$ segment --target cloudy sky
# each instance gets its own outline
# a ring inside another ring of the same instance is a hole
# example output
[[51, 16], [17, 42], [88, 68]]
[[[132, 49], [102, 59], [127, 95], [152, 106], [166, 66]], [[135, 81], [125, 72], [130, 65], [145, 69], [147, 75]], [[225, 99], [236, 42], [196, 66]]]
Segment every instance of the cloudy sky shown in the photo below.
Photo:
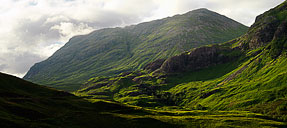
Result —
[[68, 41], [68, 39], [75, 35], [86, 34], [94, 30], [109, 27], [124, 26], [152, 20], [183, 13], [199, 8], [207, 8], [227, 16], [244, 24], [250, 26], [254, 21], [256, 16], [283, 2], [285, 0], [1, 0], [0, 11], [0, 71], [21, 77], [25, 75], [25, 74], [34, 63], [42, 61], [51, 55]]

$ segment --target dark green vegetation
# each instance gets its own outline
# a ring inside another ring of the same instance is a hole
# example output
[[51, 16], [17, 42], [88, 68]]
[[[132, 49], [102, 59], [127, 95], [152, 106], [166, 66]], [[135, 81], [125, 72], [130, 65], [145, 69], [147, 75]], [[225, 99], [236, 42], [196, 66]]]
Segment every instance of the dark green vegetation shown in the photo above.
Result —
[[40, 84], [46, 85], [69, 91], [77, 89], [82, 83], [90, 78], [98, 76], [112, 76], [127, 71], [131, 71], [143, 68], [146, 64], [158, 59], [163, 58], [165, 59], [193, 48], [209, 44], [221, 43], [240, 36], [246, 32], [248, 28], [241, 24], [226, 17], [206, 9], [200, 9], [181, 15], [177, 15], [175, 16], [123, 28], [109, 28], [95, 31], [87, 35], [73, 37], [69, 42], [52, 56], [45, 61], [35, 64], [26, 75], [24, 79]]
[[264, 114], [271, 118], [283, 121], [287, 121], [287, 12], [287, 1], [276, 7], [257, 17], [255, 22], [245, 35], [230, 41], [224, 43], [196, 48], [189, 51], [173, 57], [148, 64], [144, 70], [123, 73], [114, 77], [98, 77], [92, 78], [83, 85], [81, 89], [75, 92], [76, 95], [86, 97], [92, 99], [108, 99], [128, 104], [149, 107], [177, 106], [177, 108], [208, 110], [213, 111], [225, 110], [232, 111], [232, 110], [249, 111]]
[[243, 111], [223, 111], [211, 112], [203, 110], [194, 110], [190, 111], [184, 110], [176, 110], [166, 107], [159, 110], [155, 110], [132, 106], [125, 106], [118, 103], [96, 100], [92, 100], [88, 101], [65, 92], [56, 90], [28, 82], [15, 77], [0, 73], [0, 128], [24, 128], [33, 127], [37, 128], [42, 127], [82, 128], [98, 127], [103, 128], [127, 128], [131, 127], [135, 128], [150, 128], [154, 127], [159, 128], [166, 128], [170, 127], [174, 128], [179, 127], [226, 127], [230, 126], [261, 127], [282, 127], [286, 126], [284, 123], [274, 120], [262, 115]]
[[[149, 114], [143, 110], [137, 110], [137, 108], [123, 106], [117, 103], [99, 102], [91, 103], [75, 96], [71, 94], [31, 83], [12, 76], [7, 75], [0, 73], [0, 96], [1, 94], [0, 103], [0, 127], [6, 128], [10, 127], [13, 128], [24, 127], [22, 128], [31, 127], [65, 127], [69, 128], [74, 127], [135, 127], [147, 127], [143, 122], [148, 122], [157, 127], [164, 127], [172, 125], [149, 117], [138, 118], [135, 116]], [[122, 117], [116, 115], [133, 116], [134, 113], [135, 118]]]

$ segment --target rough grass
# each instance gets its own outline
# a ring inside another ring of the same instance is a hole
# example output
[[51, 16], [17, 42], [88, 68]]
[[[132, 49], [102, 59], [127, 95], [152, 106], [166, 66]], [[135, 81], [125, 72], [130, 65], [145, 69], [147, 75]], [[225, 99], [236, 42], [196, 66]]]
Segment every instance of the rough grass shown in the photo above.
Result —
[[154, 127], [158, 128], [175, 127], [230, 127], [284, 127], [287, 125], [282, 122], [270, 119], [263, 115], [252, 113], [245, 111], [220, 111], [186, 110], [180, 110], [168, 107], [153, 109], [148, 109], [136, 106], [124, 105], [110, 101], [96, 99], [84, 99], [76, 97], [68, 93], [62, 92], [30, 83], [14, 77], [3, 74], [0, 74], [0, 92], [1, 96], [0, 101], [0, 126], [5, 128], [26, 127], [53, 127], [74, 128], [87, 127], [85, 128], [100, 127], [111, 128], [115, 127], [134, 128], [141, 128]]

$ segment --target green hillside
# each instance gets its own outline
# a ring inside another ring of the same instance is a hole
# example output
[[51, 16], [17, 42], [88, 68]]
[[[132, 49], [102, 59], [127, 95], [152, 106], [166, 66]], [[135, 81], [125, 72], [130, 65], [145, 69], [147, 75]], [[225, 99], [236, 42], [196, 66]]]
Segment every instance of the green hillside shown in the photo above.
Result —
[[148, 127], [142, 122], [149, 122], [151, 126], [158, 127], [163, 127], [172, 126], [176, 124], [170, 124], [153, 118], [141, 116], [139, 115], [148, 115], [149, 113], [137, 108], [123, 106], [117, 103], [100, 101], [92, 103], [77, 97], [71, 94], [31, 83], [15, 77], [0, 73], [0, 115], [1, 113], [0, 122], [0, 127], [10, 128], [24, 128], [33, 127], [37, 128], [42, 127], [48, 127], [46, 128], [55, 127], [77, 128], [100, 127]]
[[189, 49], [209, 44], [221, 43], [240, 36], [246, 32], [248, 28], [241, 24], [224, 16], [208, 10], [206, 9], [198, 9], [184, 14], [144, 23], [139, 24], [122, 28], [108, 28], [95, 31], [87, 35], [77, 36], [70, 39], [68, 43], [45, 61], [35, 64], [24, 77], [24, 79], [41, 84], [50, 86], [69, 91], [77, 89], [82, 83], [90, 78], [98, 76], [113, 76], [120, 73], [140, 69], [147, 64], [158, 59], [164, 59], [181, 53]]
[[253, 127], [262, 127], [266, 126], [271, 127], [283, 127], [287, 125], [282, 122], [277, 121], [260, 114], [240, 111], [224, 111], [212, 112], [200, 110], [177, 110], [167, 109], [155, 110], [132, 106], [125, 106], [118, 103], [98, 100], [85, 100], [63, 91], [59, 91], [49, 88], [31, 83], [15, 77], [0, 73], [0, 115], [0, 127], [7, 128], [37, 128], [42, 127], [49, 128], [53, 127], [70, 128], [92, 128], [96, 127], [107, 128], [148, 128], [187, 127], [226, 127], [230, 126]]
[[275, 119], [287, 121], [287, 37], [287, 1], [257, 17], [255, 22], [245, 35], [230, 41], [224, 43], [196, 48], [165, 60], [159, 60], [147, 65], [144, 70], [123, 73], [114, 77], [96, 77], [91, 79], [82, 85], [81, 89], [75, 92], [76, 95], [86, 97], [92, 99], [108, 99], [128, 104], [148, 107], [159, 108], [170, 106], [176, 106], [178, 108], [215, 111], [224, 110], [232, 111], [237, 110], [261, 113]]

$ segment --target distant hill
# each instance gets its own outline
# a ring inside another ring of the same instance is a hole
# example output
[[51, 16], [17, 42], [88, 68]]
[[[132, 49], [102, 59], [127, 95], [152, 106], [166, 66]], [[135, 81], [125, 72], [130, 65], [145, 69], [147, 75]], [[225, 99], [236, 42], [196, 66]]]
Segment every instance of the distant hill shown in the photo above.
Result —
[[75, 93], [76, 95], [101, 99], [112, 99], [119, 102], [135, 105], [150, 107], [177, 106], [180, 108], [184, 108], [210, 110], [243, 110], [261, 113], [280, 120], [287, 121], [287, 1], [257, 17], [255, 22], [250, 28], [246, 34], [240, 37], [224, 43], [216, 44], [193, 49], [178, 55], [155, 61], [146, 65], [145, 70], [141, 70], [130, 72], [126, 72], [114, 77], [96, 77], [91, 79], [81, 86], [83, 87]]
[[40, 84], [46, 85], [69, 91], [77, 89], [83, 81], [85, 81], [92, 77], [99, 76], [112, 76], [126, 71], [130, 71], [143, 68], [147, 64], [158, 59], [164, 59], [181, 53], [192, 48], [210, 44], [221, 43], [240, 36], [246, 32], [248, 27], [217, 13], [204, 9], [198, 9], [182, 15], [175, 15], [175, 16], [122, 28], [110, 28], [97, 30], [87, 35], [77, 36], [70, 39], [68, 43], [60, 49], [53, 55], [46, 60], [36, 64], [31, 68], [25, 76], [24, 79]]

